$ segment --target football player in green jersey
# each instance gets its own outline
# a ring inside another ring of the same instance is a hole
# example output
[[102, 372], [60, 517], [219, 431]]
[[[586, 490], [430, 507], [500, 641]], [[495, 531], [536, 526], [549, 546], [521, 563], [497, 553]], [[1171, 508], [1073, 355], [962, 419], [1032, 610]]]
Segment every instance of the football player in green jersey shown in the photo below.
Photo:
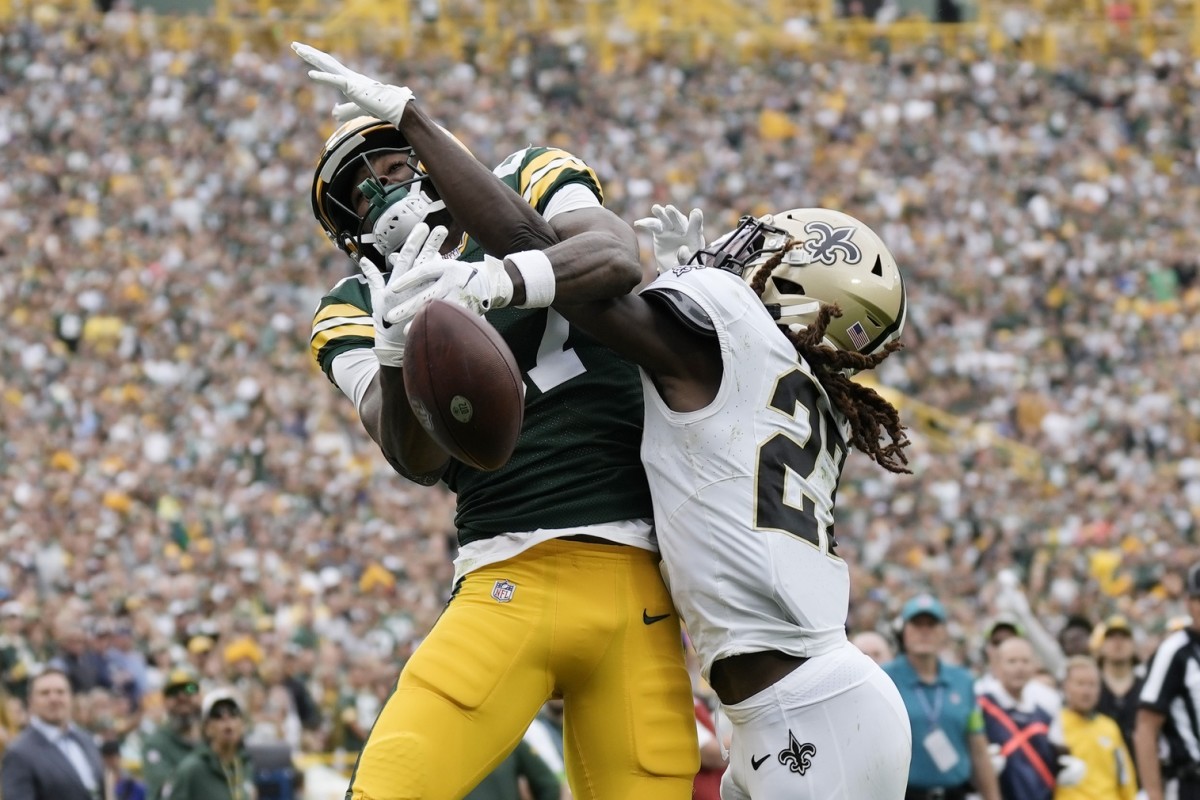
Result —
[[[454, 594], [443, 615], [406, 665], [359, 758], [347, 797], [353, 800], [461, 797], [512, 750], [546, 699], [561, 694], [565, 707], [567, 779], [577, 799], [688, 798], [698, 763], [698, 748], [677, 619], [660, 574], [650, 524], [651, 504], [640, 459], [641, 390], [636, 368], [572, 327], [551, 307], [556, 290], [586, 298], [626, 293], [642, 276], [632, 229], [604, 208], [598, 179], [582, 160], [557, 148], [530, 147], [515, 153], [490, 173], [420, 110], [407, 89], [384, 85], [352, 72], [324, 53], [294, 44], [318, 81], [338, 87], [355, 103], [341, 112], [348, 121], [326, 142], [312, 187], [314, 214], [335, 243], [357, 261], [364, 275], [344, 279], [322, 301], [313, 322], [312, 353], [328, 377], [355, 402], [365, 427], [398, 472], [425, 484], [441, 479], [457, 496], [459, 543]], [[509, 343], [526, 382], [525, 423], [515, 453], [503, 468], [484, 474], [451, 459], [426, 436], [411, 414], [401, 380], [406, 316], [396, 314], [427, 292], [444, 292], [447, 280], [462, 289]], [[466, 236], [453, 211], [498, 203], [527, 202], [543, 219], [514, 235], [479, 223]], [[571, 263], [582, 253], [607, 253], [602, 270], [572, 271]], [[448, 269], [444, 255], [464, 264]]]

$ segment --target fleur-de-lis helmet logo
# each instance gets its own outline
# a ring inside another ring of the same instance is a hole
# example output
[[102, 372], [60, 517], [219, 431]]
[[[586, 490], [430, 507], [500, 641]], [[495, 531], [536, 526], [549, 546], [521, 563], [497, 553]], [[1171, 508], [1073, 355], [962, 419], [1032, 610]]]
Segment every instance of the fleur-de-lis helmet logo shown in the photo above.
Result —
[[858, 264], [862, 257], [861, 249], [852, 240], [856, 229], [853, 225], [841, 226], [834, 226], [822, 221], [815, 220], [807, 223], [804, 229], [811, 236], [802, 244], [802, 249], [813, 262], [820, 262], [828, 266], [835, 265], [839, 251], [847, 264]]
[[787, 767], [792, 772], [804, 775], [811, 766], [813, 758], [818, 750], [812, 743], [799, 743], [789, 728], [789, 742], [788, 747], [778, 753], [778, 758], [781, 764]]

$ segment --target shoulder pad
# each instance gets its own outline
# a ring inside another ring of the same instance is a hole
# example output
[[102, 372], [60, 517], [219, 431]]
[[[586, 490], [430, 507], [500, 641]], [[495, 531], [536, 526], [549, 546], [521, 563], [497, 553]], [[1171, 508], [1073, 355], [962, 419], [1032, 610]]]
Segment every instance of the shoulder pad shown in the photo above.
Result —
[[666, 287], [649, 287], [642, 293], [647, 299], [657, 302], [672, 312], [675, 317], [693, 332], [701, 335], [712, 336], [716, 334], [716, 329], [709, 315], [697, 301], [685, 293], [677, 289]]

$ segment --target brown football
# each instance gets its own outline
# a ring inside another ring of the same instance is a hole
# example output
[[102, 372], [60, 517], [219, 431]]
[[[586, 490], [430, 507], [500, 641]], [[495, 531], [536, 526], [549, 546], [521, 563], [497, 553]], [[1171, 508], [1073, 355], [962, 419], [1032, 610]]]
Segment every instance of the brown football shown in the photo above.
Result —
[[512, 352], [498, 332], [484, 319], [461, 306], [435, 299], [419, 311], [409, 328], [403, 364], [404, 386], [413, 411], [429, 435], [450, 455], [474, 468], [489, 471], [502, 467], [511, 457], [523, 424], [524, 384]]

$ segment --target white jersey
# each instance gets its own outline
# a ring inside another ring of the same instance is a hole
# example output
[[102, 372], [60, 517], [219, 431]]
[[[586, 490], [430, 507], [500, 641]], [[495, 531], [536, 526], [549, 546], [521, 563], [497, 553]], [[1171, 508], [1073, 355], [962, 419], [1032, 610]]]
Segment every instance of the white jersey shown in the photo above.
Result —
[[714, 401], [702, 410], [680, 414], [668, 408], [644, 372], [645, 420], [642, 456], [649, 477], [664, 575], [699, 657], [705, 679], [714, 661], [737, 654], [774, 650], [805, 658], [833, 651], [844, 641], [849, 599], [849, 568], [833, 551], [834, 500], [849, 437], [849, 422], [832, 408], [828, 396], [747, 283], [727, 271], [684, 266], [664, 274], [644, 290], [672, 302], [664, 290], [679, 291], [699, 304], [711, 319], [719, 339], [723, 364], [722, 382]]

